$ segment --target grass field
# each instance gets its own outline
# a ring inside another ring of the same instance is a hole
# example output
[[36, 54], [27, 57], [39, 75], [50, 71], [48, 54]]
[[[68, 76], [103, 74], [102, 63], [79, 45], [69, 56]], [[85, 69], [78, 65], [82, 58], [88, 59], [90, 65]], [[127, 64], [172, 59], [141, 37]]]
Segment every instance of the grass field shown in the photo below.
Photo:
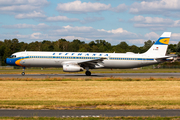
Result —
[[[140, 69], [112, 69], [114, 70], [108, 69], [95, 69], [89, 70], [93, 73], [91, 74], [98, 73], [180, 73], [180, 69], [142, 69], [138, 68]], [[63, 72], [62, 68], [44, 68], [42, 71], [39, 67], [39, 69], [32, 69], [28, 68], [30, 69], [26, 69], [26, 74], [70, 74], [67, 72]], [[22, 70], [23, 69], [14, 69], [10, 70], [4, 69], [0, 69], [0, 74], [21, 74]], [[84, 74], [84, 72], [77, 72], [80, 73]], [[71, 73], [74, 74], [76, 73]]]
[[1, 79], [0, 84], [0, 108], [30, 109], [180, 109], [180, 78], [155, 79], [157, 78], [141, 79], [133, 79], [111, 78], [91, 79], [71, 79], [66, 80], [54, 78], [49, 80], [45, 79], [37, 80], [17, 79], [9, 80], [5, 79]]

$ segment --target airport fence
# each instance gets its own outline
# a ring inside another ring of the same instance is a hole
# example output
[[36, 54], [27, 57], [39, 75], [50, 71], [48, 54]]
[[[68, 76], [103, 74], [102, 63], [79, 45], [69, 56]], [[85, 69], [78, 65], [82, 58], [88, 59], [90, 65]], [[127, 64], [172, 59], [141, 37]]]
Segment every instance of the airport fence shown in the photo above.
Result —
[[160, 65], [162, 66], [157, 66], [156, 69], [180, 69], [180, 65], [174, 65], [170, 66], [166, 65]]
[[14, 66], [0, 66], [0, 69], [14, 69]]

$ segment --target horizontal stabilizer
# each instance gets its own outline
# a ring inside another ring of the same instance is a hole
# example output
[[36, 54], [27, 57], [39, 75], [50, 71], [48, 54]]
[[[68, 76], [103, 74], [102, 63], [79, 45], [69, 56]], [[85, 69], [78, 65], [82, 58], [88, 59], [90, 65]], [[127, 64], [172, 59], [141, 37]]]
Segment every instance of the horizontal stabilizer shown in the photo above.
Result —
[[157, 60], [158, 59], [163, 59], [170, 58], [170, 56], [162, 56], [154, 58]]

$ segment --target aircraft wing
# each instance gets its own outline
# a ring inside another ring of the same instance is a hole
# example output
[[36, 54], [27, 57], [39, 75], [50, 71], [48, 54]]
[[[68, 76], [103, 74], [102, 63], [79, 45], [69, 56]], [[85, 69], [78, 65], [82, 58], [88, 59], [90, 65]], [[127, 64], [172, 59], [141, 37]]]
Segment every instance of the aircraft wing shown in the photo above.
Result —
[[72, 61], [67, 61], [62, 63], [65, 64], [77, 64], [85, 68], [85, 67], [94, 68], [100, 68], [104, 67], [104, 65], [103, 60], [108, 58], [96, 58], [98, 59], [86, 60]]
[[91, 63], [95, 63], [101, 61], [101, 63], [104, 59], [108, 59], [106, 58], [99, 58], [91, 60], [86, 60], [82, 61], [84, 60], [78, 61], [79, 64], [84, 63], [88, 63], [86, 62]]

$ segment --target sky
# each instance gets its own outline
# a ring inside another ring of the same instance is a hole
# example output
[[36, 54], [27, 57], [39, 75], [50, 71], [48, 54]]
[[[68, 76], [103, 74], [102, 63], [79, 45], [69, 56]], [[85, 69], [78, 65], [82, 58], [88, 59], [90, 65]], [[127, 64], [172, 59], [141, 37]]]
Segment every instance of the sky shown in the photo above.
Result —
[[20, 42], [24, 42], [28, 43], [38, 41], [48, 40], [53, 41], [63, 38], [69, 41], [73, 41], [74, 39], [78, 39], [87, 43], [91, 41], [100, 40], [105, 40], [113, 45], [116, 45], [123, 41], [127, 42], [130, 45], [135, 45], [140, 46], [144, 45], [144, 42], [148, 40], [156, 41], [163, 32], [172, 32], [172, 36], [169, 44], [177, 44], [180, 40], [180, 0], [0, 0], [0, 41], [4, 41], [4, 39], [10, 39], [17, 38]]

